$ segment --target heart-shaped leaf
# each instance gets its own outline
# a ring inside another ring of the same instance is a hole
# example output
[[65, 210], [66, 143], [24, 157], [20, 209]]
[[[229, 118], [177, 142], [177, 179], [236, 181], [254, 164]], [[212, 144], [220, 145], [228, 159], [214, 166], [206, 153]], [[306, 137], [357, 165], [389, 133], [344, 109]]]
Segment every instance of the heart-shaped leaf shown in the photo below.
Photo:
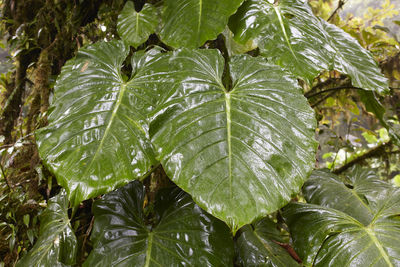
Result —
[[239, 9], [237, 13], [230, 19], [229, 26], [233, 33], [235, 40], [243, 44], [253, 39], [258, 45], [262, 54], [270, 60], [288, 69], [298, 77], [310, 83], [321, 71], [335, 69], [350, 76], [354, 86], [382, 93], [388, 91], [388, 82], [381, 72], [371, 53], [366, 50], [352, 37], [336, 26], [319, 19], [313, 15], [312, 11], [307, 2], [303, 0], [282, 0], [274, 2], [261, 0], [247, 0]]
[[177, 185], [192, 195], [195, 201], [203, 208], [229, 225], [234, 233], [238, 228], [282, 207], [297, 193], [314, 166], [316, 143], [314, 139], [315, 117], [295, 80], [277, 66], [268, 64], [260, 57], [241, 56], [233, 57], [229, 65], [233, 88], [230, 90], [222, 84], [222, 75], [224, 67], [223, 57], [215, 50], [182, 50], [172, 54], [170, 62], [171, 70], [175, 70], [175, 86], [171, 86], [169, 94], [158, 106], [158, 111], [150, 127], [150, 134], [166, 173]]
[[323, 27], [330, 37], [329, 39], [332, 43], [336, 53], [334, 57], [334, 63], [333, 68], [345, 74], [349, 75], [354, 86], [380, 93], [385, 93], [389, 91], [388, 84], [388, 80], [383, 75], [377, 63], [370, 52], [363, 48], [358, 42], [358, 41], [338, 27], [323, 20], [321, 20]]
[[168, 45], [177, 48], [181, 47], [196, 48], [202, 45], [208, 40], [212, 40], [216, 38], [218, 34], [223, 32], [227, 24], [229, 18], [237, 9], [244, 0], [178, 0], [164, 0], [164, 10], [162, 16], [163, 25], [160, 34], [161, 39]]
[[121, 68], [129, 50], [120, 40], [107, 43], [103, 42], [88, 46], [80, 50], [77, 57], [67, 62], [57, 80], [55, 88], [55, 98], [52, 104], [52, 111], [48, 119], [50, 125], [39, 130], [36, 134], [40, 155], [49, 169], [53, 171], [60, 185], [67, 189], [71, 203], [75, 206], [84, 200], [112, 190], [114, 188], [145, 175], [156, 162], [147, 132], [147, 114], [152, 110], [159, 95], [156, 84], [163, 82], [162, 75], [168, 72], [168, 64], [159, 63], [163, 55], [150, 53], [137, 53], [132, 58], [132, 78], [126, 82], [121, 72]]
[[294, 203], [290, 204], [284, 211], [284, 216], [290, 229], [296, 250], [302, 258], [306, 266], [398, 266], [400, 262], [400, 248], [398, 244], [400, 237], [400, 189], [393, 188], [388, 184], [375, 178], [370, 171], [364, 171], [357, 169], [352, 172], [349, 185], [345, 186], [339, 182], [339, 178], [331, 174], [316, 172], [307, 183], [304, 191], [306, 199], [314, 204]]
[[334, 51], [330, 44], [319, 20], [314, 16], [310, 7], [301, 0], [282, 0], [275, 4], [262, 0], [248, 0], [240, 7], [238, 11], [230, 20], [229, 25], [234, 35], [235, 40], [241, 43], [244, 43], [252, 39], [258, 44], [261, 53], [270, 60], [288, 69], [297, 76], [309, 82], [311, 82], [322, 70], [331, 68]]
[[117, 25], [118, 33], [125, 42], [130, 45], [136, 48], [147, 40], [150, 34], [154, 33], [158, 24], [158, 16], [156, 8], [150, 4], [146, 3], [140, 12], [136, 12], [133, 1], [128, 1], [125, 5], [121, 12], [119, 16]]
[[48, 205], [47, 207], [40, 216], [40, 235], [33, 248], [17, 263], [17, 267], [23, 267], [30, 266], [34, 267], [45, 266], [52, 266], [59, 267], [72, 265], [75, 263], [78, 246], [76, 237], [71, 227], [68, 215], [68, 200], [66, 192], [62, 190], [62, 192], [48, 201]]
[[172, 190], [161, 191], [154, 204], [154, 215], [150, 221], [143, 210], [145, 195], [145, 188], [140, 182], [135, 181], [116, 191], [108, 194], [102, 199], [95, 202], [93, 210], [95, 218], [94, 226], [91, 238], [94, 242], [94, 248], [83, 266], [195, 266], [233, 266], [233, 241], [228, 228], [224, 223], [214, 218], [199, 208], [191, 199], [189, 195], [176, 188]]
[[274, 222], [267, 218], [265, 218], [252, 225], [247, 225], [240, 229], [241, 233], [236, 242], [238, 254], [238, 259], [240, 266], [266, 266], [281, 267], [300, 266], [289, 254], [287, 250], [278, 244], [284, 243], [284, 241]]

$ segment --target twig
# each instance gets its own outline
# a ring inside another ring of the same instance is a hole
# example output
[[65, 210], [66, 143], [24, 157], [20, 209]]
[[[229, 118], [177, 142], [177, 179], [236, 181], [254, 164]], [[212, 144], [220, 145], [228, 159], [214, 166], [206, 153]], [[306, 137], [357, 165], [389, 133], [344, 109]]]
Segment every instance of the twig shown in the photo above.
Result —
[[343, 172], [354, 165], [366, 159], [379, 156], [384, 150], [386, 148], [391, 146], [392, 144], [391, 140], [387, 143], [385, 143], [378, 146], [370, 150], [364, 154], [350, 161], [344, 165], [337, 169], [332, 171], [335, 174], [339, 174]]
[[327, 20], [328, 22], [331, 21], [331, 20], [344, 5], [347, 2], [343, 0], [339, 0], [337, 8], [336, 8]]
[[290, 244], [278, 242], [279, 241], [271, 240], [275, 243], [279, 245], [285, 249], [286, 249], [288, 253], [289, 253], [291, 257], [299, 263], [303, 262], [302, 261], [295, 251], [290, 245]]
[[335, 166], [336, 162], [340, 148], [337, 148], [337, 149], [334, 160], [333, 161], [332, 166], [332, 170]]
[[84, 239], [82, 243], [82, 254], [85, 250], [85, 246], [87, 239], [91, 232], [93, 227], [94, 220], [94, 216], [92, 216], [92, 218], [88, 228], [85, 234]]
[[3, 168], [2, 164], [0, 162], [0, 169], [1, 171], [7, 186], [9, 189], [10, 190], [12, 190], [12, 188], [10, 184]]
[[312, 98], [321, 94], [323, 94], [329, 92], [336, 91], [344, 89], [362, 90], [366, 90], [365, 89], [349, 85], [347, 86], [342, 86], [331, 88], [314, 93], [310, 95], [306, 94], [305, 95], [306, 98]]
[[335, 92], [330, 92], [332, 93], [328, 94], [325, 96], [320, 100], [316, 103], [311, 105], [312, 109], [313, 108], [317, 106], [327, 99], [328, 98], [334, 95], [337, 91], [333, 91]]

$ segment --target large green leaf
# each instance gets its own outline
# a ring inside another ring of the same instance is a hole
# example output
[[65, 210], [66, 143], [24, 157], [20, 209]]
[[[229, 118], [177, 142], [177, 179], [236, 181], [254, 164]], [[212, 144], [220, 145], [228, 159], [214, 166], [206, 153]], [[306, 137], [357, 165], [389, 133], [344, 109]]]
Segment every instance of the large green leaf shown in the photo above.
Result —
[[283, 243], [282, 237], [276, 227], [276, 224], [267, 217], [252, 225], [247, 225], [242, 228], [240, 235], [236, 241], [239, 259], [238, 259], [240, 266], [266, 266], [281, 267], [300, 266], [289, 254], [286, 249], [285, 249], [276, 242]]
[[216, 38], [218, 34], [223, 32], [230, 16], [234, 13], [243, 1], [243, 0], [164, 0], [164, 10], [162, 16], [163, 25], [160, 34], [162, 41], [168, 45], [176, 48], [181, 47], [196, 48], [202, 45], [208, 40], [212, 40]]
[[257, 42], [262, 54], [272, 61], [288, 69], [298, 77], [310, 82], [323, 70], [330, 70], [335, 69], [350, 76], [354, 86], [382, 93], [388, 91], [388, 82], [381, 72], [371, 53], [366, 50], [352, 37], [336, 26], [319, 19], [313, 15], [312, 11], [307, 2], [303, 0], [281, 0], [274, 4], [264, 0], [247, 0], [239, 9], [237, 13], [231, 17], [229, 25], [234, 35], [235, 40], [244, 44], [250, 40]]
[[321, 205], [327, 207], [337, 209], [346, 213], [350, 214], [364, 224], [368, 224], [373, 218], [373, 212], [369, 206], [367, 200], [364, 195], [357, 192], [358, 187], [353, 185], [351, 187], [347, 186], [335, 175], [326, 171], [317, 170], [313, 172], [309, 179], [305, 183], [303, 190], [307, 202]]
[[132, 57], [133, 73], [130, 81], [125, 81], [121, 72], [121, 68], [129, 50], [120, 40], [107, 43], [103, 42], [88, 46], [80, 50], [77, 57], [67, 62], [57, 80], [55, 88], [55, 98], [52, 104], [52, 111], [48, 119], [50, 125], [39, 130], [36, 134], [40, 155], [46, 164], [55, 174], [59, 183], [68, 191], [71, 203], [75, 206], [84, 200], [112, 190], [114, 188], [145, 175], [156, 162], [153, 154], [153, 150], [147, 135], [147, 115], [153, 108], [158, 96], [156, 83], [162, 83], [163, 79], [158, 73], [166, 73], [168, 69], [168, 64], [158, 63], [164, 55], [159, 55], [139, 53]]
[[17, 267], [24, 267], [28, 266], [32, 267], [63, 266], [72, 265], [75, 263], [78, 246], [76, 237], [71, 227], [68, 215], [68, 199], [65, 191], [62, 192], [48, 201], [48, 205], [47, 207], [40, 216], [40, 235], [33, 248], [17, 263]]
[[[284, 210], [284, 216], [290, 229], [296, 250], [303, 259], [306, 266], [400, 266], [400, 249], [398, 240], [400, 240], [400, 189], [393, 188], [388, 184], [375, 178], [370, 171], [355, 169], [350, 177], [350, 182], [348, 186], [341, 186], [338, 179], [332, 175], [316, 172], [308, 182], [305, 188], [305, 197], [314, 204], [292, 203]], [[346, 199], [349, 205], [345, 205]]]
[[323, 69], [330, 69], [334, 51], [330, 44], [319, 20], [314, 16], [310, 7], [301, 0], [282, 0], [277, 4], [272, 4], [268, 1], [262, 0], [248, 0], [240, 7], [238, 11], [230, 20], [229, 25], [234, 35], [235, 40], [241, 43], [245, 43], [252, 39], [258, 44], [261, 52], [264, 55], [270, 60], [288, 69], [297, 76], [302, 78], [310, 83]]
[[329, 40], [332, 42], [336, 52], [333, 68], [345, 74], [349, 75], [354, 86], [380, 93], [388, 92], [388, 80], [383, 75], [377, 63], [370, 52], [363, 48], [356, 39], [355, 39], [338, 27], [323, 20], [321, 20], [323, 26], [325, 30], [329, 35]]
[[315, 117], [295, 80], [277, 66], [268, 64], [260, 57], [241, 56], [233, 57], [229, 63], [233, 87], [230, 91], [222, 83], [224, 60], [217, 50], [181, 50], [173, 54], [170, 61], [171, 69], [179, 70], [174, 74], [175, 85], [158, 107], [158, 112], [150, 126], [150, 136], [168, 176], [180, 187], [192, 195], [197, 204], [215, 216], [225, 221], [235, 233], [238, 228], [280, 208], [288, 202], [293, 194], [297, 193], [312, 169], [315, 159], [316, 143], [314, 139]]
[[233, 241], [228, 228], [224, 223], [214, 218], [199, 208], [191, 199], [189, 195], [176, 188], [159, 193], [154, 205], [154, 218], [149, 221], [143, 210], [145, 194], [145, 187], [139, 182], [135, 181], [120, 189], [107, 195], [102, 199], [96, 202], [93, 209], [95, 221], [91, 238], [94, 242], [94, 248], [83, 266], [200, 266], [233, 266]]
[[121, 37], [127, 44], [131, 45], [136, 48], [141, 44], [147, 40], [150, 34], [154, 33], [158, 24], [158, 16], [156, 8], [150, 4], [146, 3], [140, 12], [136, 12], [133, 1], [128, 1], [125, 5], [118, 18], [117, 28], [118, 32]]

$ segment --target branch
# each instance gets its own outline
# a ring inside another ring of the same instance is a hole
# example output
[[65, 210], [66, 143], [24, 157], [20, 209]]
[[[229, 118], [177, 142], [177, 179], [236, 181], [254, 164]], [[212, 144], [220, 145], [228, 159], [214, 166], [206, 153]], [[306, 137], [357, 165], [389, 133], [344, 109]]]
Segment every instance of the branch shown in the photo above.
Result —
[[364, 154], [350, 161], [339, 168], [333, 171], [334, 174], [339, 174], [343, 172], [354, 165], [365, 160], [366, 159], [376, 157], [381, 155], [385, 150], [385, 148], [389, 147], [393, 144], [392, 143], [390, 140], [388, 143], [385, 143], [378, 146], [370, 150]]
[[344, 5], [347, 2], [343, 0], [339, 0], [337, 8], [336, 8], [327, 20], [329, 23], [331, 20]]
[[305, 97], [308, 98], [308, 99], [319, 95], [322, 94], [333, 91], [345, 89], [361, 90], [365, 90], [365, 89], [349, 85], [347, 86], [341, 86], [328, 89], [317, 92], [310, 95], [309, 96], [306, 92]]
[[328, 98], [334, 95], [335, 93], [336, 92], [331, 92], [331, 93], [326, 95], [321, 99], [317, 102], [311, 105], [312, 108], [315, 108], [316, 107], [322, 103]]

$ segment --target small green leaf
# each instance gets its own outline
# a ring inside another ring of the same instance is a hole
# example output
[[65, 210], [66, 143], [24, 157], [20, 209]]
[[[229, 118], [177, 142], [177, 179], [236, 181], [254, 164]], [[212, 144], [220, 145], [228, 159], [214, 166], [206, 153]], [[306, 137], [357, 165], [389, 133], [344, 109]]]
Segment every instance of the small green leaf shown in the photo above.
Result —
[[377, 97], [374, 93], [374, 92], [362, 90], [358, 90], [358, 93], [362, 102], [363, 102], [367, 111], [373, 113], [378, 119], [381, 125], [386, 128], [390, 137], [394, 144], [400, 146], [400, 135], [396, 129], [395, 125], [388, 123], [384, 116], [385, 114], [385, 109]]
[[145, 4], [140, 12], [136, 12], [133, 1], [128, 1], [125, 5], [123, 9], [118, 17], [117, 29], [120, 36], [126, 43], [136, 48], [147, 40], [150, 34], [154, 33], [158, 24], [158, 16], [156, 8], [152, 5], [147, 3]]
[[23, 217], [23, 221], [26, 227], [29, 227], [30, 217], [30, 215], [29, 214], [25, 214]]
[[145, 217], [143, 209], [145, 194], [145, 188], [140, 182], [135, 181], [122, 188], [106, 195], [102, 199], [95, 202], [93, 209], [95, 219], [93, 231], [91, 237], [94, 243], [94, 248], [83, 266], [102, 266], [233, 266], [233, 241], [228, 228], [224, 223], [216, 219], [199, 208], [191, 199], [189, 195], [176, 188], [172, 190], [165, 189], [158, 193], [154, 206], [154, 216], [150, 219]]
[[168, 45], [177, 48], [181, 47], [196, 48], [202, 45], [208, 40], [216, 39], [218, 35], [223, 32], [230, 16], [234, 13], [243, 1], [244, 0], [182, 0], [178, 1], [174, 0], [164, 0], [164, 10], [162, 16], [162, 28], [160, 34], [161, 40]]
[[241, 44], [235, 41], [233, 38], [232, 32], [227, 27], [223, 33], [223, 34], [225, 42], [225, 45], [227, 49], [229, 56], [235, 56], [233, 55], [243, 54], [249, 51], [253, 50], [257, 48], [257, 45], [252, 41], [254, 40], [250, 40], [245, 44]]
[[378, 141], [376, 135], [372, 134], [368, 132], [363, 132], [362, 135], [369, 144], [376, 144]]
[[393, 179], [395, 186], [400, 187], [400, 175], [396, 175]]
[[[23, 267], [30, 266], [34, 267], [49, 266], [63, 266], [72, 265], [75, 263], [78, 246], [77, 240], [71, 227], [69, 218], [68, 217], [68, 200], [67, 195], [64, 190], [60, 194], [50, 199], [47, 207], [40, 216], [41, 227], [40, 228], [40, 235], [32, 249], [17, 263], [17, 267]], [[31, 240], [32, 237], [28, 238]]]

